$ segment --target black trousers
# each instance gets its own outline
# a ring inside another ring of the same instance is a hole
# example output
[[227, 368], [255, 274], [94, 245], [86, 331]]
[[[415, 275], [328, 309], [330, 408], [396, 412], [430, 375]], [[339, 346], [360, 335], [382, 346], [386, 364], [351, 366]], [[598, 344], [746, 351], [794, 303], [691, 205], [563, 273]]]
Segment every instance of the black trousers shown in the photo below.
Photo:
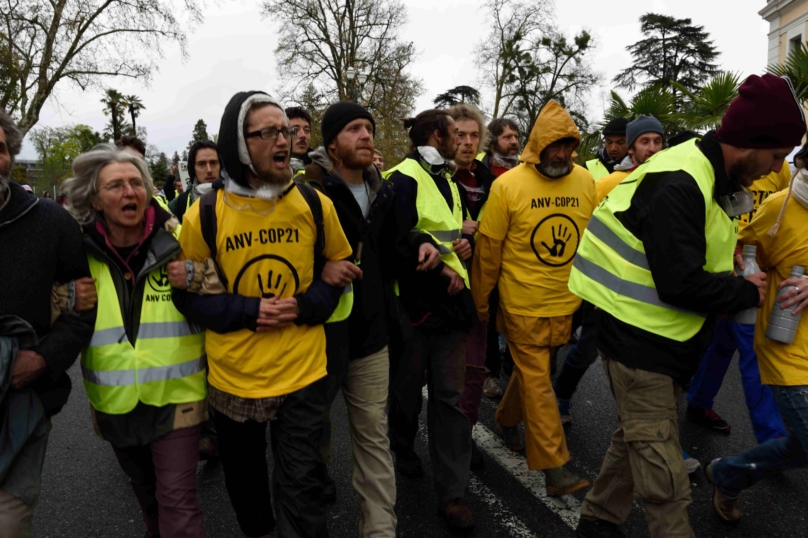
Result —
[[266, 455], [267, 445], [266, 422], [248, 421], [240, 424], [217, 411], [214, 416], [219, 439], [219, 452], [225, 475], [225, 483], [242, 532], [249, 537], [259, 537], [275, 531], [280, 538], [328, 538], [324, 505], [319, 501], [323, 487], [322, 463], [319, 448], [326, 402], [326, 380], [324, 378], [288, 396], [278, 411], [277, 418], [270, 422], [270, 442], [275, 465], [272, 480], [277, 522], [273, 516]]

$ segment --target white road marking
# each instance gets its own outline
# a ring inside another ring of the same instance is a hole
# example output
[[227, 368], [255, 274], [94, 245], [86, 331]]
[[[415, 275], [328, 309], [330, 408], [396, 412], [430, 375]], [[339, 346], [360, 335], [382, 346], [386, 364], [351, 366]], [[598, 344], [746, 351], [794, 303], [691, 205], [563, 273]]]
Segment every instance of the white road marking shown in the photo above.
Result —
[[473, 475], [471, 475], [468, 483], [469, 491], [487, 504], [499, 523], [507, 529], [510, 535], [515, 538], [535, 538], [536, 535], [516, 516], [509, 511], [502, 503], [495, 493]]
[[[539, 471], [529, 471], [525, 455], [511, 451], [505, 446], [503, 441], [479, 421], [473, 432], [473, 437], [479, 448], [490, 456], [514, 477], [540, 501], [544, 504], [573, 530], [577, 528], [580, 515], [580, 504], [576, 498], [570, 495], [559, 498], [547, 497], [546, 492], [544, 474]], [[489, 505], [494, 506], [494, 501], [498, 506], [497, 511], [507, 512], [502, 506], [495, 494], [480, 482], [472, 473], [469, 483], [470, 489], [475, 481], [485, 488], [485, 495], [480, 495]], [[517, 534], [523, 531], [516, 527], [511, 529], [511, 536], [532, 536], [527, 530], [528, 534]], [[427, 386], [423, 386], [422, 392], [424, 399], [428, 398]], [[421, 435], [427, 436], [426, 427], [420, 427]], [[526, 530], [523, 524], [517, 519], [515, 520]]]

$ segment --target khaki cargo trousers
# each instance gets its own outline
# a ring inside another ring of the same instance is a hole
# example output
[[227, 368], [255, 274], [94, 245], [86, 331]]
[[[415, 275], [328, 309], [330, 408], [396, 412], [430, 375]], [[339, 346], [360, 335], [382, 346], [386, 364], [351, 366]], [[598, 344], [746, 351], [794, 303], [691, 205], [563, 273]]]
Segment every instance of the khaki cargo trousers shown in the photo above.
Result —
[[683, 389], [668, 376], [628, 367], [616, 361], [603, 358], [603, 363], [618, 409], [619, 425], [613, 436], [598, 477], [585, 499], [581, 509], [581, 517], [608, 521], [617, 524], [623, 524], [629, 514], [634, 496], [642, 502], [652, 538], [695, 538], [689, 523], [687, 508], [691, 501], [691, 487], [683, 461], [679, 437], [677, 405]]

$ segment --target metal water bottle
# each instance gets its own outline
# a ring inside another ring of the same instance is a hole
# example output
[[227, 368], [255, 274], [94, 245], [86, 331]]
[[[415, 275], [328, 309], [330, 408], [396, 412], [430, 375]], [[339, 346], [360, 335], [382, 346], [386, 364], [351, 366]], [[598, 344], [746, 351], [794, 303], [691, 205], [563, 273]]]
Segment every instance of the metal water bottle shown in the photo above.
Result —
[[[743, 258], [744, 268], [740, 275], [746, 277], [761, 272], [756, 260], [756, 246], [752, 245], [744, 245], [742, 257]], [[752, 325], [756, 323], [757, 313], [758, 307], [752, 307], [737, 313], [731, 318], [734, 323]]]
[[[792, 315], [792, 310], [798, 306], [793, 305], [787, 309], [783, 309], [777, 301], [780, 297], [796, 286], [787, 286], [778, 292], [770, 317], [768, 327], [766, 333], [767, 338], [783, 343], [788, 344], [793, 343], [800, 318], [802, 313], [796, 315]], [[802, 277], [805, 272], [805, 267], [799, 266], [793, 266], [790, 277], [795, 278]]]

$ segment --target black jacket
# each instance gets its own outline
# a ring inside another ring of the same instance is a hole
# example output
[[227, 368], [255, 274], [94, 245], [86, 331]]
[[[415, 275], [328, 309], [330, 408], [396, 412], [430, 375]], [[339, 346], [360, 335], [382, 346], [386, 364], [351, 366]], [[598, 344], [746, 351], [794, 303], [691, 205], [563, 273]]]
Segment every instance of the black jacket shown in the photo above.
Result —
[[[477, 160], [473, 172], [480, 186], [484, 189], [484, 193], [476, 211], [472, 211], [469, 206], [469, 210], [472, 220], [478, 220], [479, 214], [479, 210], [487, 201], [490, 194], [492, 184], [496, 178], [496, 177], [490, 169], [484, 162]], [[458, 183], [458, 187], [461, 191], [465, 191], [465, 190], [462, 184]]]
[[[365, 171], [365, 183], [370, 196], [371, 205], [368, 217], [364, 218], [362, 211], [346, 183], [332, 167], [331, 161], [322, 149], [310, 153], [313, 163], [308, 165], [303, 180], [320, 188], [332, 200], [344, 232], [353, 250], [352, 259], [358, 262], [364, 277], [353, 282], [354, 304], [348, 323], [348, 344], [350, 360], [365, 357], [382, 350], [388, 343], [388, 328], [386, 300], [392, 296], [392, 282], [388, 275], [393, 273], [397, 264], [394, 245], [389, 239], [395, 224], [393, 217], [393, 187], [382, 178], [377, 168], [373, 165]], [[361, 257], [357, 260], [361, 245]]]
[[[402, 261], [396, 275], [399, 281], [399, 296], [413, 326], [432, 331], [443, 332], [450, 330], [469, 330], [477, 321], [476, 312], [470, 292], [467, 288], [452, 297], [448, 293], [448, 281], [440, 274], [443, 267], [442, 261], [433, 271], [415, 271], [418, 264], [418, 252], [420, 245], [426, 242], [433, 244], [437, 249], [437, 244], [424, 233], [410, 238], [410, 231], [414, 229], [419, 219], [416, 202], [418, 184], [414, 178], [395, 171], [388, 178], [393, 187], [394, 199], [394, 212], [397, 255]], [[453, 207], [451, 189], [447, 180], [443, 174], [430, 174], [449, 207]], [[464, 189], [458, 185], [463, 215], [467, 213], [467, 203]], [[406, 156], [420, 162], [421, 158], [417, 152]], [[473, 246], [473, 236], [463, 235], [467, 239]]]
[[615, 166], [619, 164], [619, 161], [614, 161], [610, 159], [605, 147], [598, 151], [597, 155], [597, 159], [605, 166], [610, 174], [614, 173]]
[[[642, 241], [659, 296], [663, 301], [677, 307], [710, 314], [699, 333], [686, 342], [678, 342], [627, 324], [603, 311], [599, 333], [599, 348], [607, 358], [616, 360], [629, 366], [670, 376], [681, 386], [688, 386], [711, 339], [716, 314], [732, 314], [757, 305], [759, 297], [756, 286], [740, 277], [719, 277], [704, 271], [706, 244], [704, 233], [706, 209], [701, 191], [693, 177], [681, 171], [648, 175], [637, 189], [629, 209], [616, 216], [629, 231]], [[698, 146], [712, 164], [716, 176], [715, 199], [739, 189], [726, 175], [722, 151], [716, 138], [710, 132]]]
[[32, 349], [41, 354], [47, 363], [46, 372], [30, 386], [39, 396], [48, 415], [56, 414], [67, 401], [71, 388], [70, 380], [65, 372], [75, 361], [81, 351], [88, 345], [94, 329], [96, 310], [78, 315], [61, 315], [51, 326], [51, 291], [54, 283], [63, 284], [76, 279], [91, 276], [82, 244], [80, 227], [70, 214], [56, 203], [31, 196], [12, 180], [9, 185], [10, 199], [0, 211], [0, 315], [16, 316], [31, 324], [41, 343]]

